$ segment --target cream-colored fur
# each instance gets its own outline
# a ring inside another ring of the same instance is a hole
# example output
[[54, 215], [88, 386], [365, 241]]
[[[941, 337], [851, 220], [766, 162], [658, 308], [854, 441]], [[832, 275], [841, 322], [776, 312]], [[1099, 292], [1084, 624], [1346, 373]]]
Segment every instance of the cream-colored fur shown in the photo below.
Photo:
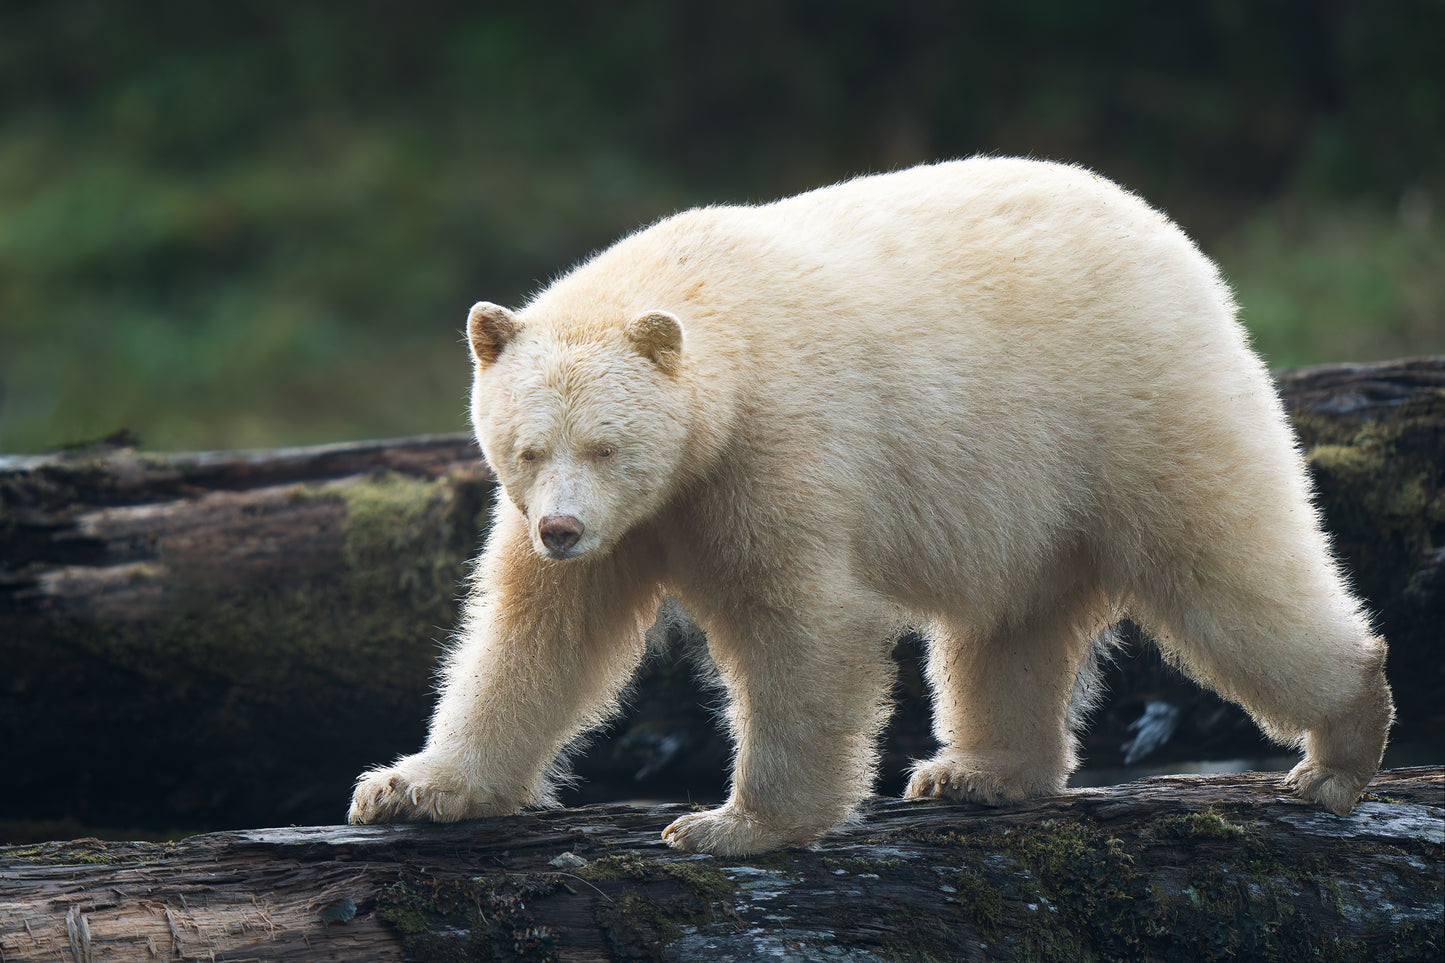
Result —
[[505, 488], [424, 751], [359, 778], [350, 820], [459, 819], [504, 813], [547, 799], [546, 770], [566, 743], [607, 717], [642, 653], [642, 630], [665, 593], [678, 596], [702, 625], [728, 694], [736, 749], [731, 796], [721, 809], [680, 817], [663, 834], [677, 848], [736, 855], [807, 842], [846, 819], [872, 786], [876, 738], [889, 712], [890, 644], [904, 625], [927, 625], [939, 754], [917, 766], [907, 792], [995, 802], [1060, 791], [1077, 759], [1064, 716], [1073, 681], [1093, 637], [1126, 612], [1144, 623], [1190, 676], [1247, 708], [1271, 737], [1305, 751], [1289, 782], [1333, 811], [1348, 813], [1380, 762], [1392, 710], [1383, 672], [1385, 649], [1336, 569], [1312, 508], [1306, 472], [1268, 374], [1248, 348], [1229, 293], [1210, 262], [1165, 218], [1113, 184], [1078, 168], [1022, 160], [972, 159], [863, 178], [760, 207], [716, 207], [682, 213], [623, 240], [552, 285], [518, 313], [482, 302], [468, 320], [476, 371], [472, 414], [481, 446]]

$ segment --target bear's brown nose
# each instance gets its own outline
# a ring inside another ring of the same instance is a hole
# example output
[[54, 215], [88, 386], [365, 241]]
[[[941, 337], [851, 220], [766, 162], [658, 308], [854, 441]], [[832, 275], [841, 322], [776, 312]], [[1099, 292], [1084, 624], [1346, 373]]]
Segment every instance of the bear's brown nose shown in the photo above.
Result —
[[542, 518], [539, 524], [539, 530], [542, 542], [553, 555], [561, 555], [577, 543], [584, 531], [585, 526], [580, 519], [569, 515], [550, 515]]

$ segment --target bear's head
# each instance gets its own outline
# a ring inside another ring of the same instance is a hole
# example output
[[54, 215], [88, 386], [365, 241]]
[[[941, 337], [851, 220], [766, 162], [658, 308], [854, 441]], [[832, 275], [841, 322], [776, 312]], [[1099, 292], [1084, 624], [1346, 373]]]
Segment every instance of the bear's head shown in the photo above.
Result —
[[605, 550], [666, 501], [686, 446], [690, 416], [681, 385], [683, 334], [679, 319], [665, 311], [646, 311], [618, 324], [567, 324], [544, 319], [534, 321], [495, 304], [480, 302], [470, 310], [467, 331], [475, 366], [470, 412], [480, 447], [512, 503], [526, 515], [533, 548], [544, 557], [562, 561]]

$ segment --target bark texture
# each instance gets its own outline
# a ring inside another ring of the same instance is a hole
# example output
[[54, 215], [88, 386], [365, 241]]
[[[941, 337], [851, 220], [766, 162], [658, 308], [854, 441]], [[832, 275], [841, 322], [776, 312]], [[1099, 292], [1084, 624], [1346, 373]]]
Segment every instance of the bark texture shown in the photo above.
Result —
[[1085, 959], [1422, 960], [1441, 956], [1445, 769], [1383, 773], [1355, 813], [1342, 819], [1280, 795], [1275, 775], [1161, 778], [998, 809], [936, 803], [872, 802], [859, 823], [810, 847], [742, 860], [676, 854], [661, 844], [657, 832], [684, 807], [597, 806], [445, 826], [321, 827], [218, 833], [167, 844], [72, 842], [0, 849], [0, 958], [7, 960], [581, 960], [656, 959], [710, 960], [1081, 960]]

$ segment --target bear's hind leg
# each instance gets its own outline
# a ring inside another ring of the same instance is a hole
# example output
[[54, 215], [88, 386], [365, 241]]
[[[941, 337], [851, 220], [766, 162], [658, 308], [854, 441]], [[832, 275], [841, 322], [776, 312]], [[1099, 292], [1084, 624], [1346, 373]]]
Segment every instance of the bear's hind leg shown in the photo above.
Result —
[[[1348, 814], [1379, 767], [1393, 718], [1393, 704], [1384, 672], [1386, 645], [1372, 633], [1361, 608], [1321, 548], [1316, 552], [1300, 551], [1214, 569], [1197, 563], [1176, 571], [1188, 572], [1138, 606], [1141, 619], [1155, 634], [1161, 649], [1198, 681], [1246, 709], [1269, 737], [1281, 744], [1303, 747], [1304, 757], [1285, 782], [1304, 797], [1340, 815]], [[1198, 573], [1211, 571], [1217, 576], [1205, 581]]]
[[909, 798], [937, 796], [993, 805], [1060, 792], [1077, 763], [1075, 744], [1067, 716], [1075, 680], [1095, 634], [1109, 623], [1103, 607], [1080, 603], [1032, 613], [997, 627], [992, 633], [976, 635], [941, 619], [932, 626], [926, 670], [933, 696], [933, 728], [942, 748], [933, 758], [915, 764], [904, 795]]

